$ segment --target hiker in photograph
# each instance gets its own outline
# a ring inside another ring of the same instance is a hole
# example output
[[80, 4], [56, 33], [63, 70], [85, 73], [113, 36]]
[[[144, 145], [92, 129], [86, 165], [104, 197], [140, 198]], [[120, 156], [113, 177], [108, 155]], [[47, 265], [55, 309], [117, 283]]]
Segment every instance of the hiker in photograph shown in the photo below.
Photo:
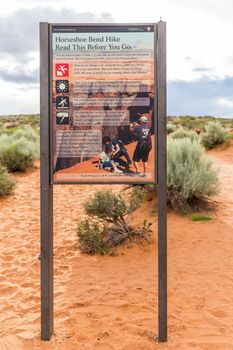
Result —
[[123, 173], [122, 172], [121, 170], [117, 168], [117, 165], [112, 158], [113, 151], [112, 148], [111, 144], [106, 144], [103, 151], [102, 152], [99, 157], [99, 169], [102, 169], [109, 170], [117, 174]]
[[113, 153], [112, 154], [112, 159], [116, 162], [120, 164], [121, 162], [121, 157], [124, 157], [126, 160], [126, 168], [129, 168], [132, 163], [132, 162], [124, 144], [120, 139], [116, 139], [110, 140], [112, 139], [108, 136], [105, 136], [103, 139], [103, 144], [106, 145], [111, 145]]
[[[130, 131], [136, 135], [137, 135], [137, 143], [133, 156], [133, 160], [136, 171], [136, 172], [139, 176], [146, 177], [148, 160], [149, 154], [151, 150], [152, 147], [151, 136], [150, 128], [148, 124], [148, 120], [146, 116], [141, 116], [139, 120], [139, 124], [137, 123], [130, 123]], [[143, 173], [139, 172], [139, 162], [142, 161], [143, 163]]]

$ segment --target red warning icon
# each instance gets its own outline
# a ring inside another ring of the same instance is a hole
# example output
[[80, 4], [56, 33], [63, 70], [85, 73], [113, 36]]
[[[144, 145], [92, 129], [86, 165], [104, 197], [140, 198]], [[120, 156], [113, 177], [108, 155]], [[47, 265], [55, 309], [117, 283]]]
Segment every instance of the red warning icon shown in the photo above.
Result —
[[68, 77], [69, 75], [69, 65], [64, 63], [59, 63], [55, 65], [56, 77]]

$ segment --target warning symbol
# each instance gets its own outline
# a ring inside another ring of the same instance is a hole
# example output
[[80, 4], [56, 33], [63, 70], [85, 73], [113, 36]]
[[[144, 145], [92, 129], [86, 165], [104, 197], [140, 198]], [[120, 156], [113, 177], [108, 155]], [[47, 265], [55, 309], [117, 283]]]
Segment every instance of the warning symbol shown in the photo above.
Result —
[[67, 112], [57, 112], [56, 115], [56, 124], [61, 125], [68, 125], [69, 123], [69, 113]]
[[68, 93], [69, 91], [69, 81], [67, 80], [56, 80], [56, 93]]
[[69, 75], [69, 65], [67, 64], [61, 63], [59, 63], [55, 65], [56, 77], [68, 77]]
[[69, 109], [69, 96], [57, 96], [56, 99], [56, 108], [59, 109]]

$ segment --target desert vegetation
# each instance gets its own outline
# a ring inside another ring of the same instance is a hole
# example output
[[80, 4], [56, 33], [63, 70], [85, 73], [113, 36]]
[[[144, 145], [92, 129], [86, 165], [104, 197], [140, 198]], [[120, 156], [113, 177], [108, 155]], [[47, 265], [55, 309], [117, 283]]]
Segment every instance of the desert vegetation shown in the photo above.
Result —
[[177, 127], [176, 126], [175, 124], [171, 123], [168, 122], [166, 128], [167, 126], [167, 133], [169, 134], [175, 131]]
[[5, 117], [1, 116], [0, 119], [0, 167], [1, 171], [0, 188], [0, 196], [11, 194], [15, 185], [15, 181], [10, 172], [24, 171], [28, 168], [33, 166], [34, 160], [39, 157], [39, 139], [38, 116], [18, 116], [14, 117], [8, 116]]
[[173, 124], [178, 128], [182, 127], [185, 128], [195, 130], [199, 132], [201, 132], [205, 130], [205, 126], [208, 124], [206, 123], [218, 121], [221, 125], [227, 129], [232, 129], [233, 127], [233, 122], [232, 118], [217, 118], [213, 116], [201, 116], [197, 117], [189, 116], [168, 116], [167, 118], [168, 122]]
[[188, 138], [192, 141], [197, 141], [198, 139], [198, 135], [195, 131], [191, 130], [189, 130], [182, 128], [178, 128], [172, 133], [171, 134], [171, 138], [175, 139]]
[[13, 189], [14, 189], [15, 183], [15, 182], [12, 175], [10, 174], [9, 173], [6, 168], [1, 165], [0, 166], [0, 196], [5, 196], [11, 194]]
[[205, 131], [201, 136], [201, 142], [203, 146], [207, 149], [210, 149], [216, 146], [216, 145], [223, 144], [225, 141], [227, 133], [226, 128], [223, 127], [219, 121], [214, 121], [207, 123], [207, 125], [205, 127]]
[[12, 115], [0, 116], [0, 134], [3, 133], [11, 133], [18, 129], [18, 128], [25, 127], [39, 128], [40, 124], [40, 116], [36, 114], [37, 115]]
[[0, 163], [4, 166], [11, 172], [20, 171], [24, 171], [33, 165], [33, 161], [39, 156], [39, 146], [38, 148], [39, 143], [38, 136], [33, 129], [19, 129], [11, 135], [4, 135], [0, 136]]
[[85, 213], [89, 217], [81, 221], [78, 226], [77, 231], [81, 251], [85, 253], [94, 254], [94, 253], [103, 254], [112, 254], [114, 247], [118, 246], [128, 239], [146, 240], [150, 232], [150, 223], [144, 222], [142, 227], [138, 228], [133, 227], [128, 224], [127, 219], [128, 216], [141, 205], [144, 197], [144, 191], [140, 185], [132, 187], [128, 198], [120, 193], [116, 194], [110, 190], [97, 191], [91, 199], [84, 204]]
[[169, 138], [168, 143], [168, 157], [167, 161], [168, 175], [167, 186], [168, 202], [174, 210], [179, 212], [184, 213], [194, 210], [198, 210], [203, 207], [203, 204], [208, 202], [208, 199], [218, 191], [218, 175], [217, 171], [213, 169], [212, 161], [205, 156], [203, 148], [198, 141], [193, 141], [189, 138], [185, 137], [186, 138], [176, 139]]

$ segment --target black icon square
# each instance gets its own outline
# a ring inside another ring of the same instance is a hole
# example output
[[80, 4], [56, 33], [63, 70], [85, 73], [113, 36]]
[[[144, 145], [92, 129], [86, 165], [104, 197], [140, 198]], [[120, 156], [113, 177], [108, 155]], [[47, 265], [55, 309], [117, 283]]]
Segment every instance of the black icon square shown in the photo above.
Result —
[[68, 93], [69, 91], [69, 81], [67, 80], [56, 80], [56, 93]]
[[56, 124], [59, 125], [69, 125], [69, 113], [67, 112], [57, 112], [56, 115]]
[[59, 109], [68, 109], [69, 107], [69, 96], [57, 96], [56, 99], [56, 108]]

